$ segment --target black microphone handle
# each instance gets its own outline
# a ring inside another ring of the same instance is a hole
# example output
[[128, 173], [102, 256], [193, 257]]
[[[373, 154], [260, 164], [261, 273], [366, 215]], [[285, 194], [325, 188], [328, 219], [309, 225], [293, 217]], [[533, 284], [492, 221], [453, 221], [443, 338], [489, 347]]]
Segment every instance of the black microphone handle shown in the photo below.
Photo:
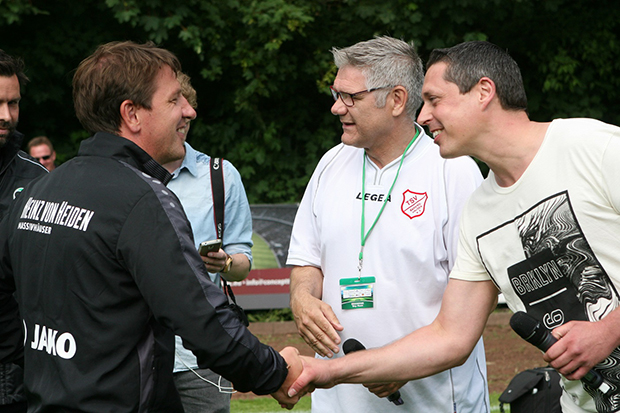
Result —
[[388, 400], [396, 405], [400, 405], [404, 404], [399, 391], [398, 389], [397, 391], [393, 393], [387, 397]]
[[[603, 378], [600, 373], [594, 370], [590, 370], [581, 380], [589, 386], [593, 388], [599, 388], [603, 382]], [[538, 348], [545, 352], [554, 344], [558, 341], [549, 331], [544, 340]]]
[[[510, 321], [510, 325], [518, 335], [544, 352], [546, 352], [557, 340], [546, 327], [533, 317], [526, 313], [520, 311], [513, 314]], [[604, 380], [600, 373], [594, 370], [590, 370], [581, 380], [589, 386], [595, 389], [599, 389], [604, 382]], [[601, 391], [605, 394], [608, 390], [607, 383]]]
[[[350, 338], [344, 342], [342, 347], [345, 354], [349, 354], [358, 351], [366, 349], [364, 345], [354, 338]], [[396, 405], [403, 405], [404, 403], [401, 397], [399, 390], [391, 394], [387, 398], [388, 400]]]
[[546, 334], [544, 334], [539, 344], [537, 344], [531, 343], [533, 344], [537, 347], [544, 352], [546, 352], [551, 346], [557, 342], [557, 339], [549, 332]]
[[[590, 370], [581, 380], [591, 387], [594, 388], [598, 388], [603, 382], [603, 378], [600, 373], [594, 370]], [[545, 339], [538, 348], [545, 352], [554, 344], [558, 341], [549, 331], [545, 337]]]

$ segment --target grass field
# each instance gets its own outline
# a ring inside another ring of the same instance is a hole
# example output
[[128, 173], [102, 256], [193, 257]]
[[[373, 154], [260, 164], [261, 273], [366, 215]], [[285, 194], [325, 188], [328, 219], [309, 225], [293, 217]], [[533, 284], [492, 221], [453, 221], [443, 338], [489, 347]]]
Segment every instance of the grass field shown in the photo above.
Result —
[[259, 269], [278, 268], [278, 263], [274, 254], [265, 240], [257, 234], [253, 233], [252, 238], [253, 243], [252, 252], [253, 262], [252, 269]]
[[[280, 407], [278, 403], [273, 398], [261, 397], [259, 398], [245, 400], [241, 399], [231, 401], [231, 413], [280, 413], [288, 411]], [[297, 413], [301, 413], [310, 412], [311, 408], [311, 400], [310, 396], [305, 396], [300, 401], [291, 411]]]

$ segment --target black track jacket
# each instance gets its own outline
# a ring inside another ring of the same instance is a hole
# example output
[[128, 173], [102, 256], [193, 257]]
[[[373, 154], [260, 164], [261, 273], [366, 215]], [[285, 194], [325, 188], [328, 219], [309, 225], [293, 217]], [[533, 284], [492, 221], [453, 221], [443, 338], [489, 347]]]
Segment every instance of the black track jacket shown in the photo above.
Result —
[[[8, 137], [4, 146], [0, 148], [0, 220], [5, 215], [13, 201], [31, 180], [48, 172], [43, 166], [20, 149], [23, 138], [22, 134], [16, 131]], [[0, 406], [17, 402], [24, 401], [22, 378], [22, 367], [16, 364], [22, 364], [21, 356], [22, 352], [19, 342], [12, 358], [16, 363], [0, 363]], [[0, 304], [0, 324], [5, 316], [12, 317], [16, 309], [16, 304], [14, 300], [10, 299], [3, 304]], [[21, 330], [20, 324], [14, 324], [15, 331]], [[3, 345], [0, 337], [0, 347]]]
[[23, 139], [23, 135], [15, 130], [7, 139], [7, 143], [0, 149], [0, 219], [4, 216], [13, 200], [17, 195], [31, 180], [48, 172], [43, 166], [34, 159], [19, 149]]
[[[258, 341], [226, 307], [227, 300], [220, 289], [211, 282], [194, 245], [189, 224], [177, 197], [165, 187], [171, 175], [132, 141], [106, 133], [98, 133], [82, 143], [77, 157], [29, 185], [12, 206], [0, 229], [0, 307], [15, 286], [25, 332], [25, 382], [30, 412], [67, 410], [133, 412], [153, 411], [174, 412], [182, 409], [172, 378], [174, 333], [182, 337], [186, 347], [194, 352], [201, 367], [210, 368], [233, 382], [237, 390], [266, 394], [277, 391], [287, 375], [286, 362], [276, 351]], [[0, 322], [0, 362], [11, 357], [15, 324]]]

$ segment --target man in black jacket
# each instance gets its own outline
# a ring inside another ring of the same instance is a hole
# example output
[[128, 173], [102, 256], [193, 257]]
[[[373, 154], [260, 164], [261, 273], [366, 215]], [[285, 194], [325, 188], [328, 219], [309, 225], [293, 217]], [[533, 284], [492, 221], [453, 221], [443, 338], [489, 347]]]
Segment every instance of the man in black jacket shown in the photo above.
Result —
[[[0, 50], [0, 220], [4, 216], [10, 205], [19, 193], [29, 181], [47, 172], [44, 168], [24, 152], [19, 149], [24, 135], [16, 131], [19, 115], [19, 104], [21, 97], [21, 88], [28, 80], [23, 71], [24, 67], [23, 62], [19, 59], [15, 58]], [[23, 346], [18, 343], [13, 354], [16, 363], [9, 362], [0, 364], [0, 412], [5, 413], [26, 412], [26, 405], [22, 382], [23, 378], [21, 357], [23, 353]], [[11, 316], [17, 307], [15, 302], [10, 296], [5, 303], [0, 306], [0, 321], [6, 316]]]
[[[14, 282], [25, 333], [25, 383], [30, 411], [61, 411], [183, 412], [172, 378], [174, 333], [182, 337], [185, 347], [193, 351], [201, 367], [208, 367], [232, 381], [237, 390], [273, 395], [288, 408], [297, 400], [287, 398], [284, 391], [302, 367], [297, 353], [287, 348], [280, 354], [257, 340], [227, 307], [227, 299], [209, 278], [194, 245], [188, 221], [177, 197], [165, 187], [171, 176], [161, 165], [184, 155], [183, 143], [189, 122], [196, 113], [183, 96], [177, 77], [181, 65], [173, 54], [150, 44], [140, 45], [130, 42], [104, 44], [79, 65], [72, 82], [76, 116], [92, 137], [82, 143], [77, 157], [55, 169], [53, 173], [31, 184], [14, 204], [0, 230], [0, 291], [10, 291]], [[10, 352], [0, 350], [0, 360]], [[6, 335], [0, 324], [0, 338]]]

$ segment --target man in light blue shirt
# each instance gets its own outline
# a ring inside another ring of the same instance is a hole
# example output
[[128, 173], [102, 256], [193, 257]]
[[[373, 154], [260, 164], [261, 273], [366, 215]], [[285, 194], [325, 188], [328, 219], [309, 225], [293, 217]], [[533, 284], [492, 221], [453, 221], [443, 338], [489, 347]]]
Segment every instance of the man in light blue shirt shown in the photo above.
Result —
[[[239, 172], [230, 162], [224, 160], [223, 165], [224, 191], [225, 196], [223, 248], [216, 252], [211, 252], [202, 257], [211, 278], [219, 287], [221, 276], [228, 281], [239, 281], [246, 278], [251, 268], [252, 225], [250, 208]], [[201, 242], [216, 239], [211, 181], [210, 156], [195, 150], [185, 141], [185, 157], [164, 166], [173, 176], [168, 186], [179, 198], [191, 225], [197, 249]], [[193, 353], [183, 347], [181, 338], [177, 336], [174, 372], [174, 379], [186, 413], [202, 412], [217, 413], [230, 412], [231, 383], [209, 369], [198, 369], [197, 361]], [[178, 74], [183, 94], [192, 106], [196, 107], [196, 93], [189, 83], [189, 78], [183, 74]], [[188, 125], [184, 136], [190, 130]]]

